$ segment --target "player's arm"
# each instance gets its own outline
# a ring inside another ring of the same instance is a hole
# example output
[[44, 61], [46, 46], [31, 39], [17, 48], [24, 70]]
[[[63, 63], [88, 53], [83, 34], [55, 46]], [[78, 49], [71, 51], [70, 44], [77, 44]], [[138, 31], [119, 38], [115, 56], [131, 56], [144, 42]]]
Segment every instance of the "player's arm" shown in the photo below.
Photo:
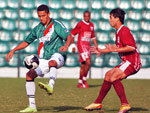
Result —
[[131, 52], [136, 50], [135, 46], [135, 42], [133, 37], [129, 29], [125, 29], [122, 33], [121, 37], [120, 35], [120, 40], [123, 44], [125, 46], [118, 48], [115, 44], [115, 46], [110, 45], [112, 44], [107, 44], [104, 46], [112, 52], [116, 52], [120, 53], [125, 52]]
[[77, 24], [74, 29], [71, 30], [71, 34], [73, 38], [72, 41], [72, 52], [75, 53], [76, 49], [75, 51], [75, 46], [74, 39], [76, 34], [79, 34], [80, 30], [81, 26], [80, 28], [80, 23], [77, 23]]
[[72, 42], [72, 52], [75, 53], [75, 45], [74, 38], [76, 37], [73, 37]]
[[[97, 41], [95, 35], [95, 30], [93, 30], [91, 35], [93, 42], [93, 43], [95, 46], [98, 51], [98, 46]], [[93, 24], [93, 28], [94, 28], [94, 24], [92, 23]]]
[[65, 44], [65, 45], [60, 48], [60, 51], [65, 52], [69, 49], [68, 48], [72, 42], [73, 37], [70, 35], [67, 36], [67, 40]]
[[96, 46], [91, 46], [90, 48], [90, 52], [94, 54], [98, 54], [96, 55], [100, 56], [100, 54], [105, 53], [110, 53], [111, 51], [107, 48], [102, 49], [98, 48], [94, 47]]
[[[90, 52], [95, 54], [99, 54], [99, 55], [103, 53], [108, 53], [112, 52], [112, 48], [113, 50], [117, 48], [117, 46], [115, 45], [111, 45], [111, 50], [109, 46], [109, 49], [108, 47], [105, 43], [105, 47], [107, 48], [102, 49], [94, 47], [96, 46], [91, 46], [90, 51]], [[110, 44], [109, 43], [109, 45], [110, 45]]]
[[127, 46], [119, 48], [115, 45], [107, 44], [105, 44], [106, 49], [105, 47], [105, 49], [100, 49], [98, 50], [102, 53], [108, 53], [115, 52], [119, 53], [126, 52], [130, 52], [135, 51], [135, 48], [130, 46]]
[[7, 57], [5, 57], [8, 62], [10, 61], [10, 60], [13, 56], [15, 51], [16, 51], [26, 48], [29, 44], [26, 42], [24, 41], [21, 43], [9, 52], [6, 56]]
[[93, 43], [97, 49], [98, 47], [98, 46], [96, 38], [94, 37], [93, 39], [92, 37]]
[[125, 52], [130, 52], [135, 51], [135, 48], [131, 46], [128, 46], [128, 45], [124, 47], [119, 48], [115, 45], [113, 46], [109, 44], [105, 44], [105, 47], [112, 52], [120, 52], [118, 53]]
[[72, 37], [69, 31], [64, 25], [64, 24], [59, 21], [55, 20], [54, 26], [55, 28], [56, 33], [65, 41], [66, 41], [65, 45], [61, 47], [60, 48], [59, 50], [63, 52], [65, 52], [69, 49], [68, 48], [71, 43], [73, 38]]
[[68, 35], [67, 38], [67, 40], [64, 47], [66, 47], [68, 50], [68, 48], [72, 42], [73, 38], [72, 35]]

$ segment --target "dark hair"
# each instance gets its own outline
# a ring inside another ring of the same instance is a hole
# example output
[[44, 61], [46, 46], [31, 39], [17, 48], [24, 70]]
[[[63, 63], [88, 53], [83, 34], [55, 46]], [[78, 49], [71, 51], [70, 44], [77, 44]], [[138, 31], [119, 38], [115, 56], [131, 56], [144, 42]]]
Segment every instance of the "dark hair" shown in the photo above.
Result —
[[125, 13], [126, 15], [125, 11], [119, 8], [117, 8], [113, 9], [110, 13], [110, 16], [112, 13], [115, 18], [118, 17], [119, 18], [121, 23], [124, 24]]
[[43, 5], [41, 5], [37, 8], [37, 12], [40, 11], [47, 11], [45, 12], [49, 13], [49, 9], [47, 5], [41, 4]]
[[84, 10], [84, 14], [87, 13], [89, 13], [91, 16], [91, 12], [86, 10], [85, 12]]

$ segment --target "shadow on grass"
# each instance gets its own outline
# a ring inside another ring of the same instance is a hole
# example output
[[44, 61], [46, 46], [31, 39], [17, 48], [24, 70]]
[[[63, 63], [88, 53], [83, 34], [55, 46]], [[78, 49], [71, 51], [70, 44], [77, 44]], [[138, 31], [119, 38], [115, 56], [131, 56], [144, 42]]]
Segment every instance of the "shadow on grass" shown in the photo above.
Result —
[[56, 107], [52, 106], [51, 107], [47, 108], [49, 107], [44, 107], [38, 108], [38, 111], [45, 111], [58, 112], [66, 111], [67, 112], [69, 110], [82, 110], [84, 108], [82, 107], [68, 106], [60, 106]]
[[131, 111], [150, 111], [147, 109], [136, 107], [132, 107]]
[[[128, 112], [125, 113], [130, 113], [131, 110], [132, 113], [132, 111], [136, 112], [143, 111], [150, 111], [147, 109], [135, 107], [132, 107], [132, 109]], [[113, 112], [111, 111], [116, 112], [118, 111], [118, 109], [114, 109], [112, 110], [103, 110], [106, 112]]]
[[89, 88], [98, 87], [103, 86], [100, 84], [98, 85], [89, 85], [88, 84]]

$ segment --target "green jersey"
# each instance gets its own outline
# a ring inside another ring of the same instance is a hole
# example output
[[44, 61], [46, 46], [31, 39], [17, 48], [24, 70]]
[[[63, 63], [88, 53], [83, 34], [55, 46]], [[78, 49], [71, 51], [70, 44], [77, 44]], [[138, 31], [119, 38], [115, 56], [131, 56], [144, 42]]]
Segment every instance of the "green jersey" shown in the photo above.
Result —
[[24, 41], [30, 44], [31, 43], [35, 40], [37, 39], [39, 43], [38, 52], [39, 57], [44, 59], [48, 59], [52, 57], [51, 56], [55, 53], [59, 53], [63, 55], [64, 55], [66, 54], [60, 51], [59, 50], [60, 47], [64, 45], [67, 39], [67, 36], [70, 35], [69, 29], [68, 31], [67, 29], [61, 22], [57, 20], [51, 19], [51, 20], [48, 25], [48, 26], [45, 27], [41, 22], [35, 27], [33, 29], [30, 33], [25, 39]]

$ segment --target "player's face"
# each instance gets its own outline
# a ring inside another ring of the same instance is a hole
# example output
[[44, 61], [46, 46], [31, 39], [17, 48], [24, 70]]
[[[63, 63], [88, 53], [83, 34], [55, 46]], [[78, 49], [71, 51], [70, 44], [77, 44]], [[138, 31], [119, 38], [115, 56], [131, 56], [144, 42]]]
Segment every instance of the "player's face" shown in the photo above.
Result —
[[109, 20], [110, 25], [114, 28], [116, 28], [117, 24], [118, 18], [116, 18], [112, 15], [114, 14], [111, 14]]
[[86, 12], [88, 13], [84, 13], [84, 20], [87, 22], [89, 22], [91, 17], [90, 18], [90, 13]]
[[50, 16], [49, 18], [50, 13], [48, 13], [45, 11], [38, 11], [37, 14], [38, 12], [38, 16], [40, 20], [42, 23], [42, 24], [46, 25], [49, 20]]

